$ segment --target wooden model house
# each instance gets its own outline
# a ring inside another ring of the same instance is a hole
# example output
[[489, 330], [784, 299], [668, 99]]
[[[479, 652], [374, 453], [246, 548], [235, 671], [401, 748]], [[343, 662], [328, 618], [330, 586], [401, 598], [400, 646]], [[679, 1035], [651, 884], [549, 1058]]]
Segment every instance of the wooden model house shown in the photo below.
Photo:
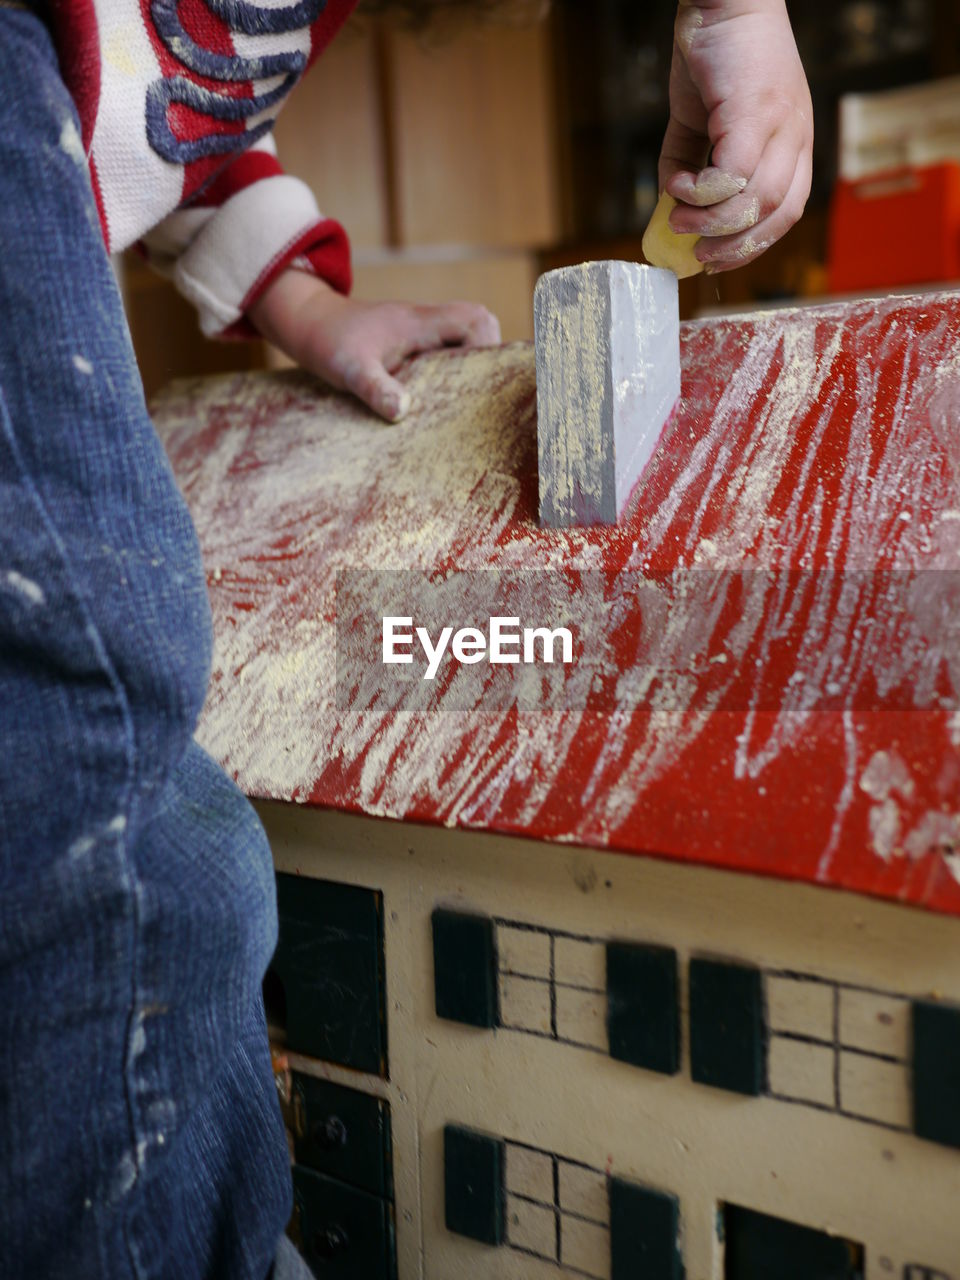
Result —
[[[201, 534], [215, 619], [215, 672], [199, 738], [258, 803], [278, 869], [280, 940], [266, 995], [291, 1068], [298, 1238], [318, 1277], [357, 1280], [960, 1280], [960, 295], [933, 295], [683, 325], [683, 395], [622, 525], [551, 532], [537, 527], [535, 364], [530, 346], [420, 358], [407, 372], [415, 410], [392, 428], [298, 375], [246, 375], [174, 386], [155, 414]], [[432, 682], [414, 665], [386, 672], [377, 645], [382, 617], [400, 610], [434, 632], [489, 608], [552, 626], [573, 617], [578, 647], [573, 664], [506, 669], [445, 659]]]

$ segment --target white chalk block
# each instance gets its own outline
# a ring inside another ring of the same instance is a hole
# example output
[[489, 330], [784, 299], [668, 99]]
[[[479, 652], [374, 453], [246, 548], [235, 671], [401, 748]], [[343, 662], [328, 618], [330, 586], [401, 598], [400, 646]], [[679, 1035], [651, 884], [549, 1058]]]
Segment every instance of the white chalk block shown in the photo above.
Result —
[[610, 261], [588, 263], [544, 274], [534, 292], [538, 414], [540, 524], [558, 526], [616, 523], [651, 453], [680, 392], [678, 286], [673, 271], [628, 262]]

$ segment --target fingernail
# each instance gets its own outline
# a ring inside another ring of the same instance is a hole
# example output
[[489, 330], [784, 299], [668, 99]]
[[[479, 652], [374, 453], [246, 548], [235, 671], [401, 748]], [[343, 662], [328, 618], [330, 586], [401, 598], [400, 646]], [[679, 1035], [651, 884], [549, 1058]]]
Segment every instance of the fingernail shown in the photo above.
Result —
[[385, 402], [385, 406], [387, 410], [387, 415], [392, 422], [396, 422], [403, 418], [409, 411], [411, 404], [411, 397], [409, 392], [405, 391], [401, 395], [390, 395]]

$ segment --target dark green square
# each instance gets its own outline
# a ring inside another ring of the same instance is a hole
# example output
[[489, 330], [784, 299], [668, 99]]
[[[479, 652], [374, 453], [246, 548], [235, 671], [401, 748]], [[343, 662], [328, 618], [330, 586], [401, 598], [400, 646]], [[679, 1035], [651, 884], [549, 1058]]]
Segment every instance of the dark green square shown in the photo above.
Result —
[[396, 1280], [395, 1238], [392, 1207], [386, 1200], [322, 1174], [296, 1166], [293, 1170], [294, 1198], [301, 1253], [316, 1275], [331, 1280]]
[[679, 1228], [679, 1202], [673, 1195], [618, 1178], [611, 1178], [609, 1183], [610, 1217], [611, 1278], [617, 1280], [681, 1280], [684, 1272], [678, 1244]]
[[694, 958], [689, 965], [691, 1076], [696, 1082], [756, 1097], [764, 1091], [766, 1073], [762, 978], [759, 969], [739, 964]]
[[386, 1030], [382, 925], [382, 895], [374, 889], [280, 873], [276, 879], [280, 935], [265, 989], [281, 989], [287, 1048], [303, 1054], [380, 1075], [386, 1075]]
[[724, 1280], [858, 1280], [862, 1280], [863, 1246], [813, 1228], [729, 1204], [724, 1211], [725, 1261]]
[[914, 1001], [912, 1009], [913, 1047], [914, 1131], [920, 1137], [943, 1145], [960, 1148], [960, 1007], [931, 1001]]
[[671, 1075], [679, 1070], [679, 1039], [677, 953], [669, 948], [621, 942], [609, 942], [606, 949], [607, 998], [607, 1025], [610, 1057], [647, 1069]]
[[497, 1025], [498, 1018], [494, 926], [491, 918], [437, 908], [432, 916], [436, 1014], [442, 1018], [481, 1028], [491, 1028]]
[[326, 1080], [293, 1072], [294, 1154], [296, 1163], [382, 1197], [392, 1198], [392, 1162], [390, 1109], [386, 1101]]
[[449, 1125], [444, 1128], [444, 1159], [445, 1223], [449, 1231], [489, 1245], [501, 1245], [505, 1235], [504, 1194], [504, 1144], [502, 1140], [475, 1131]]

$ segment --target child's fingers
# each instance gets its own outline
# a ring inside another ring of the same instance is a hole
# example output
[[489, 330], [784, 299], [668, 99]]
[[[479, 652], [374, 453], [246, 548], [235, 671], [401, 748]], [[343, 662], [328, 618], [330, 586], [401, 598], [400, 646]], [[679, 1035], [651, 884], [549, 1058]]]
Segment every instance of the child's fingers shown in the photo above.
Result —
[[678, 169], [667, 182], [665, 188], [677, 201], [697, 207], [711, 206], [728, 200], [742, 193], [748, 181], [747, 177], [728, 173], [711, 164], [696, 173], [687, 169]]
[[658, 181], [660, 191], [669, 190], [679, 174], [697, 174], [706, 162], [710, 149], [709, 139], [706, 134], [706, 114], [704, 111], [703, 132], [682, 124], [672, 113], [665, 133], [658, 164]]
[[785, 200], [775, 212], [748, 231], [727, 237], [707, 238], [700, 241], [695, 251], [709, 273], [717, 273], [737, 268], [751, 262], [780, 239], [800, 219], [809, 189], [809, 160], [801, 156], [794, 182]]
[[774, 109], [774, 104], [758, 100], [751, 95], [739, 95], [736, 99], [722, 104], [711, 114], [710, 131], [715, 140], [711, 154], [711, 165], [723, 172], [751, 182], [769, 147], [772, 137], [784, 130], [785, 121], [781, 113]]
[[343, 387], [355, 395], [378, 415], [390, 422], [397, 422], [408, 412], [410, 405], [410, 394], [402, 384], [389, 373], [381, 361], [372, 356], [341, 361], [335, 371], [336, 378], [340, 380]]
[[782, 237], [800, 218], [810, 189], [811, 173], [810, 153], [804, 150], [798, 159], [793, 179], [785, 197], [777, 209], [750, 230], [733, 235], [716, 238], [705, 238], [696, 246], [695, 253], [710, 272], [721, 272], [745, 265]]
[[754, 173], [738, 194], [717, 204], [702, 209], [680, 204], [672, 211], [669, 224], [676, 233], [715, 237], [727, 236], [752, 229], [771, 215], [783, 204], [794, 178], [801, 149], [800, 139], [791, 136], [792, 131], [783, 131], [772, 136]]
[[367, 379], [366, 385], [369, 389], [368, 394], [357, 393], [378, 415], [390, 422], [396, 422], [403, 418], [409, 410], [411, 402], [410, 394], [403, 385], [390, 375], [381, 367]]
[[456, 303], [437, 306], [408, 308], [402, 324], [398, 325], [384, 354], [383, 362], [388, 371], [393, 372], [410, 356], [445, 347], [475, 347], [497, 345], [501, 342], [499, 321], [485, 308], [473, 303]]
[[430, 345], [492, 346], [500, 344], [501, 338], [499, 320], [488, 310], [479, 304], [465, 303], [456, 303], [436, 309], [436, 335], [440, 340]]
[[[741, 194], [705, 209], [697, 209], [678, 203], [669, 216], [669, 225], [676, 234], [690, 234], [715, 237], [734, 234], [754, 227], [763, 217], [760, 200], [752, 185]], [[772, 212], [772, 208], [768, 208], [767, 213]]]
[[355, 328], [349, 343], [344, 343], [329, 360], [317, 359], [313, 366], [335, 386], [350, 391], [381, 417], [396, 423], [410, 408], [410, 394], [393, 374], [410, 356], [448, 346], [476, 346], [497, 344], [500, 340], [499, 324], [489, 311], [477, 304], [459, 303], [436, 306], [419, 306], [392, 303], [374, 307], [365, 304], [355, 318]]

